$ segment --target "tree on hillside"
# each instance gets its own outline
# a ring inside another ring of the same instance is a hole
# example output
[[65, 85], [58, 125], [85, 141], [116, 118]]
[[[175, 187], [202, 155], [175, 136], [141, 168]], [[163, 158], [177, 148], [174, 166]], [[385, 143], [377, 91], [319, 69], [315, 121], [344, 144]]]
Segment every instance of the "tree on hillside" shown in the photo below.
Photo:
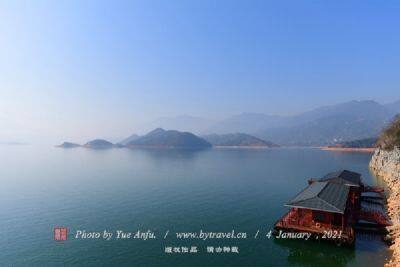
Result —
[[391, 150], [395, 148], [400, 146], [400, 115], [397, 115], [391, 124], [386, 127], [382, 132], [379, 138], [377, 143], [378, 147], [379, 147], [385, 150]]

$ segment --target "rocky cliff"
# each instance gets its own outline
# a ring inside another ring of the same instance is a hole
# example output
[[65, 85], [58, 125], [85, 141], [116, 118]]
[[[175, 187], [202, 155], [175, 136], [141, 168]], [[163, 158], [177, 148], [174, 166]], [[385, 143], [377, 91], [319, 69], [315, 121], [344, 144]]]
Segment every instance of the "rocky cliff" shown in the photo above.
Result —
[[390, 247], [393, 251], [393, 255], [390, 261], [385, 266], [400, 266], [400, 192], [400, 150], [398, 147], [391, 150], [384, 150], [380, 148], [376, 149], [374, 154], [370, 162], [370, 168], [373, 173], [385, 181], [390, 190], [388, 201], [388, 212], [394, 225], [387, 228], [394, 243]]
[[372, 158], [370, 162], [370, 168], [374, 173], [376, 175], [383, 178], [387, 182], [390, 188], [390, 183], [397, 183], [400, 179], [400, 149], [396, 148], [390, 151], [387, 151], [380, 148], [376, 149]]

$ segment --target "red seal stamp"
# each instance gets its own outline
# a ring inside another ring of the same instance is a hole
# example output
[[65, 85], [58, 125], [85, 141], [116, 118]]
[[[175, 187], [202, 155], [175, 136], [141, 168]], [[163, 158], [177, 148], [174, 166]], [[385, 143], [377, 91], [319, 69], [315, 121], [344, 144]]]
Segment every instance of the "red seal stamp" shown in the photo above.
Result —
[[54, 240], [57, 241], [66, 241], [67, 239], [68, 229], [65, 227], [55, 227], [54, 230]]

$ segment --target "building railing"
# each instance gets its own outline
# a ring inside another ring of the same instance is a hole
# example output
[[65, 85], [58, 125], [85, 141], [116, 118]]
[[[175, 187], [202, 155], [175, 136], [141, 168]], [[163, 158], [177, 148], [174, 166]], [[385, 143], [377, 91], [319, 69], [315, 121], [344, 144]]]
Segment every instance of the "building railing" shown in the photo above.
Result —
[[304, 228], [308, 229], [314, 232], [323, 233], [326, 231], [342, 231], [342, 233], [352, 237], [354, 236], [354, 230], [350, 227], [347, 226], [345, 227], [322, 223], [313, 221], [311, 216], [303, 216], [299, 215], [296, 211], [291, 210], [284, 215], [281, 219], [277, 221], [276, 226], [284, 228], [296, 228], [294, 229]]

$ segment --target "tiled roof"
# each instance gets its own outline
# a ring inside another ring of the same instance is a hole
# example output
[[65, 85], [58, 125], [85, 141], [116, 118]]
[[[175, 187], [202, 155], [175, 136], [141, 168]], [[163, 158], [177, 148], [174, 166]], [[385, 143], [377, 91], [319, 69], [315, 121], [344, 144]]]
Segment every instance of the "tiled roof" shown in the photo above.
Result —
[[321, 181], [327, 181], [335, 183], [344, 184], [350, 186], [360, 186], [361, 184], [361, 174], [354, 172], [346, 170], [342, 170], [338, 171], [329, 173], [326, 175], [321, 179], [318, 180]]
[[286, 204], [286, 206], [300, 208], [304, 208], [308, 209], [324, 211], [336, 213], [344, 213], [346, 206], [347, 198], [348, 200], [349, 187], [345, 185], [339, 183], [321, 182], [314, 182], [307, 187], [301, 192]]

